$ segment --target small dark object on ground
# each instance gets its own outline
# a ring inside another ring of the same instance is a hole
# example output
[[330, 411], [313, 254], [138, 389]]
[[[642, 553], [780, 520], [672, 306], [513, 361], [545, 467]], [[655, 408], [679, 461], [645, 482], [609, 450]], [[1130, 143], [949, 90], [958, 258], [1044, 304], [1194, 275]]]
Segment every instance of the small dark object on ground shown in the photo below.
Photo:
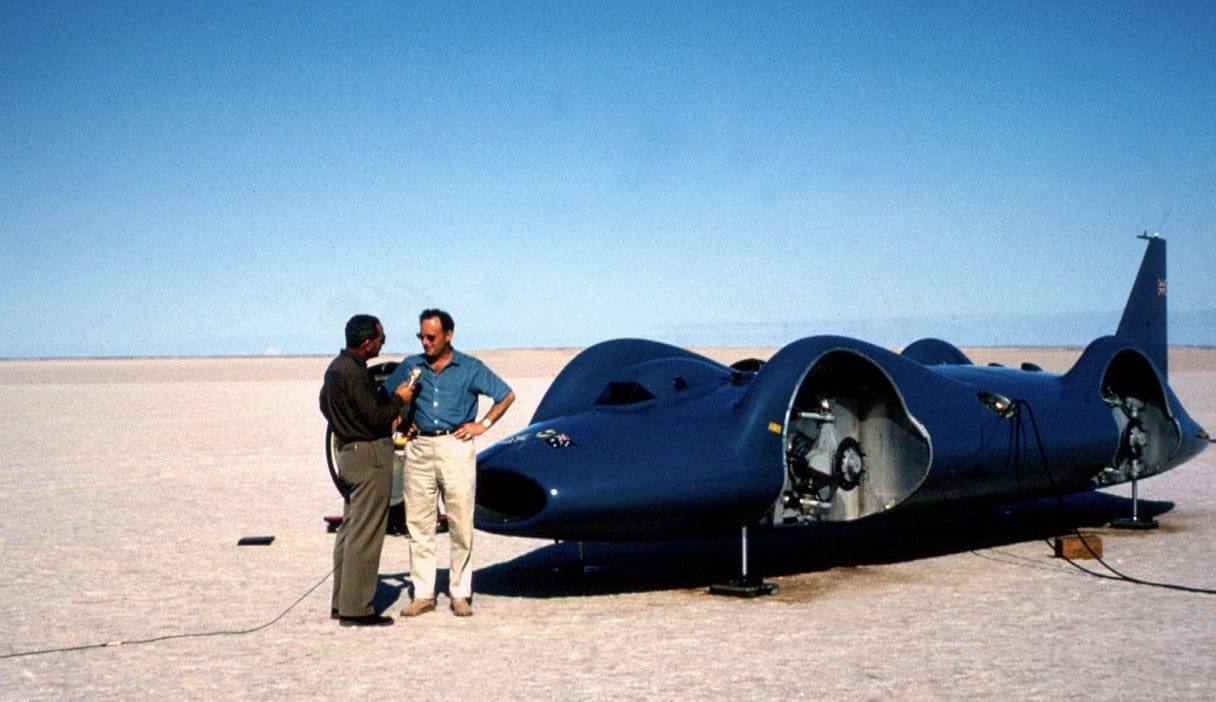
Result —
[[237, 543], [238, 546], [255, 545], [269, 545], [273, 542], [275, 538], [272, 534], [268, 536], [246, 536], [239, 539]]

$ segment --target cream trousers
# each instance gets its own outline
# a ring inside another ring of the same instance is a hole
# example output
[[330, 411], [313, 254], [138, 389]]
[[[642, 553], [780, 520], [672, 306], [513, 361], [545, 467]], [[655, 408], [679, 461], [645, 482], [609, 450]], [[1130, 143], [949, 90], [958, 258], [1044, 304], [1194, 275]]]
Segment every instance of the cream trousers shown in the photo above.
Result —
[[416, 437], [407, 444], [404, 470], [406, 511], [410, 540], [410, 567], [415, 599], [431, 599], [435, 597], [437, 499], [442, 489], [448, 520], [450, 543], [450, 561], [449, 596], [453, 598], [469, 598], [472, 594], [472, 558], [476, 471], [476, 453], [473, 441], [463, 441], [449, 435], [436, 437]]

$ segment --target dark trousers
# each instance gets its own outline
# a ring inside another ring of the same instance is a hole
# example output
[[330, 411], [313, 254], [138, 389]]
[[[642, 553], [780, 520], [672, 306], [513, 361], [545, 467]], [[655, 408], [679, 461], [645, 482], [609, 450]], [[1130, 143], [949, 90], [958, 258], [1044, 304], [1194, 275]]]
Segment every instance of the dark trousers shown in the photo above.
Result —
[[344, 508], [343, 521], [335, 538], [332, 608], [337, 610], [340, 616], [362, 616], [374, 613], [373, 602], [377, 585], [380, 558], [384, 539], [392, 482], [392, 446], [390, 438], [383, 438], [372, 442], [358, 441], [343, 446], [337, 454], [338, 476], [350, 486], [350, 494]]

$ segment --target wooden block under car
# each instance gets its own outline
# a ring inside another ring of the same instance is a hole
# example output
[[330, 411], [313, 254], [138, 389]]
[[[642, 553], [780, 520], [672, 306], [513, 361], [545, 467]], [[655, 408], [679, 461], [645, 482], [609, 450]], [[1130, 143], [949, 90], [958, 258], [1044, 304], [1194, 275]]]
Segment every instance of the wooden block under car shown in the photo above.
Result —
[[1090, 534], [1081, 536], [1075, 535], [1058, 536], [1054, 538], [1054, 544], [1055, 556], [1059, 558], [1066, 558], [1071, 560], [1098, 559], [1102, 558], [1102, 542], [1099, 536]]

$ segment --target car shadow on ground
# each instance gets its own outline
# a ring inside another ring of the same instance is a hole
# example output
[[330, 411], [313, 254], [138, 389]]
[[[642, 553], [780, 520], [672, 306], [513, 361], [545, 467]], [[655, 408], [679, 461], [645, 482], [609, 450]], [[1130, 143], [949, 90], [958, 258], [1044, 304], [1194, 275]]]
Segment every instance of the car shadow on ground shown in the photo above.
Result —
[[[1131, 499], [1097, 492], [1004, 505], [943, 512], [884, 516], [852, 523], [751, 531], [748, 546], [749, 575], [771, 577], [824, 571], [832, 568], [896, 563], [996, 547], [1073, 533], [1075, 529], [1100, 530], [1116, 519], [1132, 515]], [[562, 542], [539, 548], [511, 560], [477, 570], [476, 591], [501, 596], [544, 598], [708, 587], [739, 577], [741, 569], [741, 544], [738, 534], [727, 537], [665, 542], [589, 542], [581, 545], [574, 542]], [[1174, 502], [1140, 500], [1137, 511], [1141, 518], [1156, 518], [1174, 508]]]

